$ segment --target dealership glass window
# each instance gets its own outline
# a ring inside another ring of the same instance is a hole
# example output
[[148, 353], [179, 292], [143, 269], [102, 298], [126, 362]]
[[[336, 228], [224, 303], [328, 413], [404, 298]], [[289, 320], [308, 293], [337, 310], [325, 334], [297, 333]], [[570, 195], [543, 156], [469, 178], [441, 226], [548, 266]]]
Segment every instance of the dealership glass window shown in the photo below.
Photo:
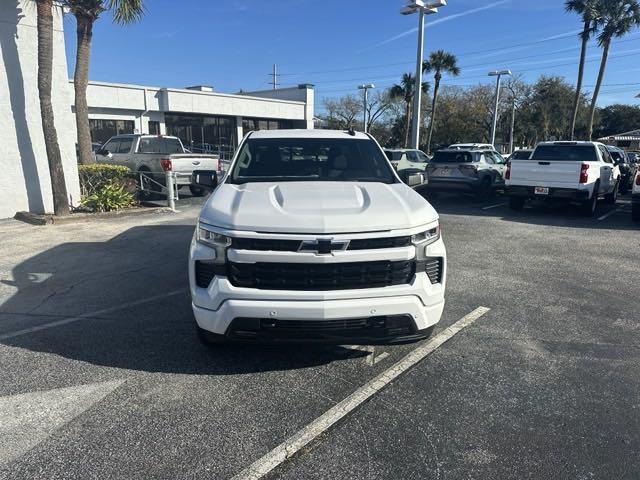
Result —
[[249, 131], [267, 130], [290, 129], [292, 128], [292, 121], [282, 120], [259, 119], [247, 118], [243, 118], [243, 135], [246, 135]]
[[92, 142], [102, 144], [109, 140], [111, 137], [122, 134], [130, 134], [134, 133], [135, 127], [134, 121], [126, 120], [114, 120], [90, 119], [90, 126]]
[[160, 135], [160, 122], [158, 121], [149, 121], [149, 125], [148, 130], [149, 128], [149, 134], [154, 135]]
[[165, 120], [167, 135], [176, 136], [181, 139], [186, 148], [195, 153], [212, 153], [219, 154], [222, 159], [228, 159], [232, 157], [236, 149], [235, 126], [235, 119], [227, 117], [213, 116], [171, 115], [166, 115]]

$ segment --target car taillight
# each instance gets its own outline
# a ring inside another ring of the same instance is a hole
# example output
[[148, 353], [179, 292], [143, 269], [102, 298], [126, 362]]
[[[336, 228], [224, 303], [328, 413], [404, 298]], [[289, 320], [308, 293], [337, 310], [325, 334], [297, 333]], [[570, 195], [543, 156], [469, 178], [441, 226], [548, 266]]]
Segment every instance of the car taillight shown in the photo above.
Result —
[[583, 163], [581, 167], [580, 179], [579, 183], [582, 184], [586, 184], [588, 181], [588, 173], [589, 165]]
[[510, 179], [511, 173], [511, 162], [509, 161], [506, 166], [505, 179], [508, 180]]
[[163, 171], [171, 171], [172, 169], [172, 163], [170, 159], [161, 159], [160, 162]]

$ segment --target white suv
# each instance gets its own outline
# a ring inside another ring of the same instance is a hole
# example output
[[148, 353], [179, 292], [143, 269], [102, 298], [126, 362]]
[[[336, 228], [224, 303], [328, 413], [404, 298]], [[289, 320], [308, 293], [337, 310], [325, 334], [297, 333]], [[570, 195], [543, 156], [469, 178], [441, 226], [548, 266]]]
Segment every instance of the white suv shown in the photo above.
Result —
[[529, 159], [515, 159], [508, 162], [505, 178], [511, 208], [521, 211], [527, 199], [563, 201], [578, 203], [581, 207], [582, 213], [590, 217], [595, 213], [598, 199], [604, 198], [607, 203], [616, 204], [621, 173], [604, 144], [593, 142], [545, 142], [538, 145]]
[[[226, 177], [203, 206], [191, 246], [189, 264], [192, 304], [201, 340], [325, 341], [339, 343], [384, 343], [415, 340], [428, 337], [443, 312], [446, 275], [446, 250], [440, 234], [438, 214], [426, 200], [399, 179], [376, 141], [369, 135], [351, 132], [318, 130], [283, 130], [250, 132], [242, 142]], [[195, 172], [195, 181], [210, 188], [218, 183], [215, 172]]]

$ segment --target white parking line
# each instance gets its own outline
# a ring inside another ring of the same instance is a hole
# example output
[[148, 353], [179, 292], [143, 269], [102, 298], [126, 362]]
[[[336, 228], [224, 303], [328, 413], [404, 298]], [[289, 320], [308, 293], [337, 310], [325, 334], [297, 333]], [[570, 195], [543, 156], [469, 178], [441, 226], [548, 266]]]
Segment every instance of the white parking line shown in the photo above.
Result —
[[47, 323], [5, 334], [0, 334], [0, 341], [9, 339], [44, 330], [92, 318], [148, 303], [185, 293], [186, 289], [177, 290], [135, 301], [121, 304], [116, 306], [92, 312]]
[[617, 208], [603, 215], [596, 220], [600, 221], [604, 220], [607, 218], [617, 213], [622, 209], [619, 208]]
[[437, 349], [459, 332], [472, 324], [491, 309], [484, 307], [479, 307], [472, 312], [441, 332], [426, 343], [415, 349], [394, 365], [358, 389], [305, 427], [233, 477], [232, 480], [256, 480], [260, 479], [276, 468], [365, 402], [397, 378]]
[[487, 210], [500, 207], [502, 206], [506, 206], [508, 204], [505, 202], [502, 203], [485, 207], [482, 208], [482, 210]]

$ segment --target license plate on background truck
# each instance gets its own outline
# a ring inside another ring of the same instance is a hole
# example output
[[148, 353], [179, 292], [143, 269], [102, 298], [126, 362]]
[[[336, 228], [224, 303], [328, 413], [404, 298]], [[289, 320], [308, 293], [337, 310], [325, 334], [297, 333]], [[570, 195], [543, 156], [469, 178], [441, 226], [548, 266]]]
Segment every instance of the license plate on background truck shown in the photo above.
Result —
[[534, 193], [537, 195], [548, 195], [549, 193], [549, 188], [547, 187], [535, 187], [534, 189]]

